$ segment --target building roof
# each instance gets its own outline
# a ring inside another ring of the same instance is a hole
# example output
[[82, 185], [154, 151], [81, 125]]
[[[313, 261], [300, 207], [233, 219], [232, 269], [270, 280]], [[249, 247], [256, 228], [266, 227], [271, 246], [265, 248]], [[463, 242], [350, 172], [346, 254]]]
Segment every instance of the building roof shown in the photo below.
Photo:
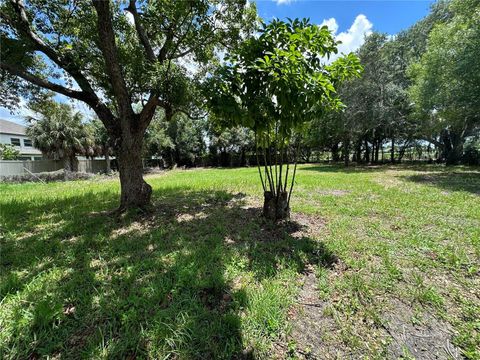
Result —
[[9, 121], [1, 119], [0, 120], [0, 133], [8, 134], [21, 135], [26, 135], [26, 127], [22, 125]]

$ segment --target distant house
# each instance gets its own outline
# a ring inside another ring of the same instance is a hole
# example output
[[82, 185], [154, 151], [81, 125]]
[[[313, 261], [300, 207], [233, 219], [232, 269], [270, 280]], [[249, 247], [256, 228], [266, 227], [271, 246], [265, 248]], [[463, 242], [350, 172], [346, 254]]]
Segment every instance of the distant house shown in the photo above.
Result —
[[33, 147], [33, 143], [31, 139], [27, 137], [26, 132], [26, 127], [22, 125], [5, 120], [0, 119], [0, 144], [10, 144], [14, 146], [20, 153], [19, 160], [41, 160], [43, 157], [41, 151]]

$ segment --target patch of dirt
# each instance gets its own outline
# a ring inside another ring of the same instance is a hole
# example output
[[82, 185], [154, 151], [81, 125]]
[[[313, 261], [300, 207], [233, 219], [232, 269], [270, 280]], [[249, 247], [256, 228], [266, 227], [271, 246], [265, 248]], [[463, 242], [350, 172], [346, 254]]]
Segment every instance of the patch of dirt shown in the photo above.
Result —
[[349, 357], [349, 351], [343, 343], [338, 340], [338, 329], [333, 318], [325, 314], [328, 303], [319, 299], [317, 287], [317, 279], [313, 271], [309, 271], [305, 276], [303, 280], [303, 285], [298, 298], [298, 305], [293, 312], [292, 329], [289, 340], [295, 342], [295, 350], [296, 356], [302, 359], [340, 359]]
[[341, 196], [342, 196], [346, 195], [350, 193], [350, 191], [344, 190], [326, 190], [322, 191], [318, 191], [317, 194], [324, 195]]
[[453, 333], [449, 324], [436, 318], [427, 312], [423, 312], [421, 321], [412, 322], [414, 315], [413, 309], [399, 300], [391, 299], [392, 308], [382, 316], [386, 322], [384, 326], [386, 330], [393, 340], [387, 350], [388, 358], [395, 359], [408, 355], [412, 356], [417, 359], [433, 360], [450, 359], [460, 359], [462, 358], [460, 349], [451, 343]]
[[67, 341], [68, 347], [69, 345], [69, 350], [73, 353], [79, 353], [79, 350], [84, 348], [89, 339], [97, 330], [97, 325], [99, 325], [99, 322], [97, 323], [92, 322], [86, 326], [78, 329]]
[[377, 184], [382, 186], [387, 190], [394, 188], [398, 189], [404, 192], [411, 192], [411, 189], [407, 186], [406, 182], [401, 180], [398, 176], [397, 172], [388, 170], [381, 176], [377, 176], [372, 180]]
[[[291, 236], [298, 238], [303, 237], [314, 237], [320, 233], [325, 227], [326, 222], [322, 217], [314, 215], [309, 215], [301, 213], [292, 213], [291, 216], [291, 220], [285, 222], [285, 225], [290, 227], [295, 231], [290, 232]], [[293, 229], [293, 227], [294, 226], [297, 228]]]
[[230, 293], [226, 292], [224, 289], [220, 289], [211, 287], [206, 287], [199, 290], [199, 295], [200, 299], [206, 308], [213, 310], [220, 311], [222, 314], [232, 301], [232, 297]]
[[[404, 358], [409, 356], [416, 359], [433, 360], [462, 359], [461, 350], [452, 343], [453, 332], [450, 325], [427, 312], [423, 313], [420, 319], [414, 321], [415, 315], [414, 310], [408, 305], [396, 299], [391, 299], [389, 308], [381, 315], [384, 321], [383, 330], [391, 340], [386, 350], [386, 359], [397, 359]], [[293, 351], [296, 357], [302, 359], [330, 359], [359, 358], [362, 354], [354, 353], [340, 338], [341, 329], [332, 317], [327, 314], [329, 302], [320, 300], [318, 295], [316, 275], [312, 272], [307, 272], [303, 279], [303, 285], [297, 301], [297, 306], [290, 312], [292, 329], [287, 341], [294, 344]], [[281, 344], [285, 352], [288, 346]], [[340, 262], [336, 267], [342, 267]]]

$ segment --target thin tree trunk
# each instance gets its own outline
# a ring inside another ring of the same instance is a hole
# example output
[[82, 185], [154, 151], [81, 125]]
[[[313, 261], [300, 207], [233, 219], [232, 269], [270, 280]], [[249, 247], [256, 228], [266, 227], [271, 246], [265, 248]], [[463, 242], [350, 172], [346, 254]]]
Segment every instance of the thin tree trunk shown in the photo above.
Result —
[[356, 156], [355, 160], [357, 163], [361, 163], [361, 141], [358, 141], [356, 151]]
[[394, 136], [392, 136], [391, 143], [391, 153], [390, 160], [393, 165], [395, 162], [395, 140]]
[[344, 142], [344, 163], [345, 167], [347, 167], [349, 166], [350, 154], [350, 139], [347, 137], [345, 137]]
[[255, 147], [256, 161], [258, 170], [260, 177], [261, 183], [262, 181], [262, 187], [265, 194], [266, 190], [266, 185], [265, 183], [268, 180], [266, 179], [265, 178], [265, 182], [262, 175], [261, 166], [258, 153], [259, 149], [258, 143], [257, 140], [257, 134], [255, 131]]
[[370, 157], [368, 141], [366, 140], [364, 141], [365, 145], [365, 162], [368, 164], [370, 161]]
[[70, 157], [69, 156], [65, 156], [63, 159], [64, 170], [67, 171], [71, 171]]
[[375, 147], [376, 143], [375, 140], [372, 140], [371, 158], [371, 163], [375, 163], [376, 162], [375, 159], [375, 153], [376, 145]]
[[334, 162], [338, 162], [340, 159], [340, 157], [338, 153], [339, 152], [339, 148], [338, 143], [334, 143], [331, 148], [332, 157], [332, 161]]
[[109, 149], [107, 149], [107, 151], [105, 153], [106, 169], [106, 173], [109, 174], [111, 173], [111, 164], [109, 152]]

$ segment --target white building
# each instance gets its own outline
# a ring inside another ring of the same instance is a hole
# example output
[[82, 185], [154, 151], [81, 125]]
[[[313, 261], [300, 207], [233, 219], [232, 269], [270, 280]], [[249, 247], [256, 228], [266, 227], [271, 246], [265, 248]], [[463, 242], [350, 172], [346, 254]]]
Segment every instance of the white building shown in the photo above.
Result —
[[10, 144], [14, 146], [20, 153], [19, 160], [41, 160], [43, 157], [41, 151], [33, 147], [33, 141], [27, 137], [26, 132], [26, 127], [9, 121], [0, 119], [0, 144]]

